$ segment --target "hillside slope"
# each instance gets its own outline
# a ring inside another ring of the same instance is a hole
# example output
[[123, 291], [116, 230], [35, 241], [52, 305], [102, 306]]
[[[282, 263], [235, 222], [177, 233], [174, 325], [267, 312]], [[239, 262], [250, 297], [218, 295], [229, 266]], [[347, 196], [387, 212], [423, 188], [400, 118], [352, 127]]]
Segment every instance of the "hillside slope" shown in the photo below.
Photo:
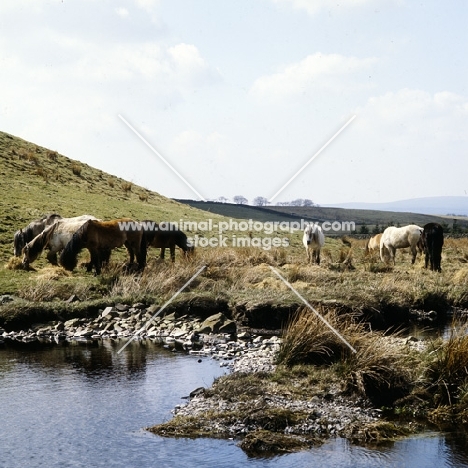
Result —
[[88, 214], [104, 219], [127, 217], [160, 221], [176, 221], [180, 219], [198, 221], [208, 218], [222, 218], [176, 202], [157, 193], [136, 185], [92, 167], [6, 133], [0, 131], [0, 185], [3, 191], [0, 201], [0, 260], [5, 261], [12, 255], [14, 231], [26, 226], [30, 221], [47, 213], [55, 212], [67, 217]]

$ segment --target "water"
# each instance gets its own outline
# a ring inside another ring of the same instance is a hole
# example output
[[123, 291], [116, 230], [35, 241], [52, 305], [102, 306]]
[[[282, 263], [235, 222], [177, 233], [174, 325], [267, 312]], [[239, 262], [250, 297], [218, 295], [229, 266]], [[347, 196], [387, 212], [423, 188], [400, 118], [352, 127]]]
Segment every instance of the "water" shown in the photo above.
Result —
[[249, 458], [231, 441], [208, 439], [174, 439], [162, 438], [147, 432], [142, 428], [171, 419], [173, 406], [185, 402], [180, 398], [199, 386], [210, 386], [214, 378], [224, 373], [218, 362], [205, 358], [199, 363], [198, 358], [171, 352], [151, 343], [132, 343], [120, 354], [116, 354], [123, 342], [104, 341], [91, 344], [77, 343], [66, 346], [3, 346], [0, 350], [0, 467], [138, 467], [275, 467], [417, 467], [468, 467], [468, 447], [462, 435], [433, 433], [404, 440], [377, 450], [354, 446], [342, 439], [334, 439], [319, 447], [303, 452], [270, 458]]

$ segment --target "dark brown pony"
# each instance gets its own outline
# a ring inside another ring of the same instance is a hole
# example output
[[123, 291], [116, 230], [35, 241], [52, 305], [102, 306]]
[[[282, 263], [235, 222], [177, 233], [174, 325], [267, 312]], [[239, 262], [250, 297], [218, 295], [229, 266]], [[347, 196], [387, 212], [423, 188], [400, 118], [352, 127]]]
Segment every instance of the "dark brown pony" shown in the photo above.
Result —
[[428, 264], [430, 263], [430, 270], [441, 272], [441, 255], [444, 239], [443, 229], [441, 225], [437, 223], [429, 223], [424, 226], [421, 238], [422, 244], [425, 254], [425, 268], [428, 268]]
[[79, 253], [83, 248], [87, 248], [90, 252], [91, 260], [88, 266], [88, 272], [94, 267], [96, 275], [100, 274], [103, 263], [109, 260], [111, 250], [125, 245], [128, 251], [130, 258], [130, 262], [132, 265], [135, 255], [138, 263], [138, 270], [143, 270], [146, 262], [146, 242], [143, 241], [143, 232], [139, 223], [127, 218], [122, 218], [109, 221], [102, 221], [92, 220], [88, 221], [77, 230], [68, 244], [67, 244], [60, 257], [60, 264], [66, 269], [71, 271], [77, 266], [77, 257]]
[[193, 246], [189, 245], [187, 237], [185, 233], [177, 229], [176, 225], [168, 223], [164, 223], [158, 224], [152, 221], [147, 220], [140, 222], [143, 228], [147, 247], [151, 247], [160, 248], [160, 258], [164, 260], [165, 253], [165, 249], [169, 247], [172, 262], [175, 262], [175, 246], [179, 247], [184, 253], [186, 257], [190, 256], [194, 250]]
[[14, 254], [16, 257], [20, 257], [22, 253], [22, 250], [27, 243], [31, 241], [47, 227], [53, 224], [58, 220], [62, 218], [59, 214], [53, 214], [43, 215], [42, 217], [35, 220], [30, 223], [26, 227], [19, 230], [15, 232], [14, 237]]

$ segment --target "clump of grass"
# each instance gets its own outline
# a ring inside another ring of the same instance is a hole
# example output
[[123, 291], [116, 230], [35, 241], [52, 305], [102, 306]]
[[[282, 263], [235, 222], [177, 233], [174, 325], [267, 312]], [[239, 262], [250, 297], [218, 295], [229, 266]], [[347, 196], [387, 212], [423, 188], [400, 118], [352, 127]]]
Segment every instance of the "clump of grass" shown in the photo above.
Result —
[[397, 400], [405, 397], [412, 391], [416, 377], [414, 373], [417, 367], [408, 354], [408, 350], [401, 343], [397, 343], [380, 333], [370, 332], [360, 337], [355, 344], [357, 352], [349, 356], [345, 363], [346, 371], [346, 378], [345, 387], [347, 391], [351, 391], [367, 398], [377, 406], [391, 406]]
[[140, 201], [145, 202], [149, 201], [148, 200], [148, 194], [144, 193], [140, 193], [139, 196]]
[[115, 182], [111, 179], [108, 180], [108, 185], [112, 188], [114, 188], [115, 184]]
[[51, 150], [47, 152], [47, 157], [52, 161], [56, 161], [58, 157], [58, 155], [57, 151], [51, 151]]
[[348, 317], [339, 317], [333, 309], [323, 314], [324, 322], [314, 312], [307, 308], [302, 308], [290, 322], [286, 329], [278, 356], [278, 363], [288, 366], [299, 364], [322, 364], [334, 362], [349, 355], [351, 350], [325, 322], [325, 321], [345, 339], [348, 343], [355, 340], [355, 335], [363, 332], [361, 326], [353, 321]]
[[82, 173], [82, 169], [81, 165], [75, 162], [75, 163], [72, 164], [72, 173], [77, 176], [80, 177]]
[[35, 173], [37, 175], [41, 177], [46, 181], [48, 180], [48, 176], [46, 171], [41, 167], [37, 167]]
[[463, 267], [454, 273], [453, 278], [453, 283], [459, 285], [468, 285], [468, 267]]
[[127, 194], [132, 191], [132, 184], [133, 183], [124, 181], [121, 185], [122, 190]]
[[32, 152], [28, 152], [26, 158], [28, 161], [36, 165], [40, 164], [39, 163], [39, 159], [37, 155]]
[[458, 403], [461, 398], [464, 399], [464, 394], [461, 389], [468, 389], [468, 321], [457, 319], [452, 325], [448, 339], [444, 340], [441, 339], [433, 343], [431, 355], [432, 359], [428, 366], [427, 375], [429, 382], [429, 390], [434, 396], [434, 403], [442, 405], [450, 405]]
[[20, 257], [12, 256], [9, 260], [4, 266], [6, 269], [11, 270], [19, 270], [23, 269], [23, 266], [22, 261]]

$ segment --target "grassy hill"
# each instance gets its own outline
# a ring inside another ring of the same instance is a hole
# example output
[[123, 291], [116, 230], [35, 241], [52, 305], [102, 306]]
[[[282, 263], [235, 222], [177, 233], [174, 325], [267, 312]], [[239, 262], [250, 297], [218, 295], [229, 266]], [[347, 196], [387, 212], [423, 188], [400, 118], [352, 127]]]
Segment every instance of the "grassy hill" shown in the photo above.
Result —
[[85, 214], [91, 214], [99, 218], [106, 219], [129, 217], [136, 219], [152, 219], [157, 221], [187, 219], [195, 221], [205, 219], [209, 216], [204, 212], [176, 202], [159, 194], [52, 151], [8, 134], [0, 132], [0, 182], [3, 192], [0, 202], [1, 223], [0, 228], [0, 260], [6, 261], [12, 254], [14, 231], [25, 226], [32, 220], [46, 213], [56, 212], [63, 216], [69, 217]]
[[[3, 266], [13, 255], [13, 238], [15, 231], [26, 226], [31, 221], [47, 213], [58, 213], [66, 218], [88, 213], [103, 219], [113, 219], [123, 217], [130, 217], [138, 220], [147, 219], [158, 221], [176, 221], [180, 219], [198, 221], [208, 218], [223, 219], [220, 215], [209, 215], [205, 212], [176, 202], [159, 194], [47, 149], [6, 133], [0, 131], [0, 185], [3, 191], [0, 201], [0, 262]], [[20, 288], [25, 287], [32, 276], [22, 271], [11, 271], [0, 267], [0, 294], [16, 292]], [[42, 257], [33, 265], [39, 268], [48, 265]]]

